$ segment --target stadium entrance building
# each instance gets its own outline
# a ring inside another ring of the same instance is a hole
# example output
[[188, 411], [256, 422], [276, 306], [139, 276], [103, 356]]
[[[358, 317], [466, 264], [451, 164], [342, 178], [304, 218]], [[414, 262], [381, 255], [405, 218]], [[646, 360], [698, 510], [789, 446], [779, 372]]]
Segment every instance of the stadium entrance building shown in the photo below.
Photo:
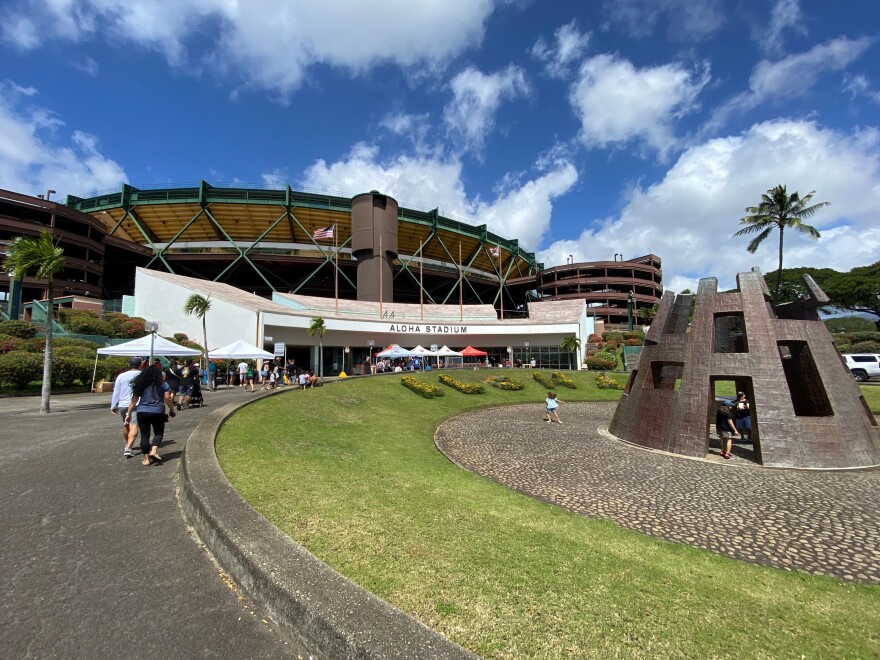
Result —
[[[210, 297], [212, 304], [207, 316], [208, 345], [211, 349], [242, 339], [295, 361], [298, 367], [318, 370], [319, 343], [323, 345], [324, 375], [334, 376], [341, 371], [351, 374], [364, 373], [373, 354], [393, 343], [409, 348], [447, 345], [454, 350], [471, 345], [486, 352], [490, 364], [528, 364], [533, 358], [537, 365], [546, 368], [580, 368], [582, 353], [570, 354], [559, 350], [562, 340], [574, 334], [583, 348], [594, 329], [595, 317], [587, 318], [583, 301], [575, 300], [527, 303], [528, 318], [500, 319], [492, 305], [443, 305], [373, 302], [277, 293], [269, 300], [226, 284], [139, 268], [136, 273], [135, 314], [151, 321], [159, 321], [161, 334], [184, 332], [194, 339], [201, 339], [201, 320], [183, 313], [185, 302], [194, 293]], [[313, 319], [322, 318], [327, 330], [321, 339], [307, 334]]]

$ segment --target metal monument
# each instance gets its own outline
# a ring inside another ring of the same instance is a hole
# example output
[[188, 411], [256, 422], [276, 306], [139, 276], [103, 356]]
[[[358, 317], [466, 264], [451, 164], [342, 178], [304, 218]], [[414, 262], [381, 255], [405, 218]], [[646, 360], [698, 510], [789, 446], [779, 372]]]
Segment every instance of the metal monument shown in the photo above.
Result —
[[694, 457], [707, 455], [717, 407], [715, 385], [721, 381], [733, 381], [736, 390], [747, 394], [751, 407], [754, 460], [765, 466], [797, 468], [850, 468], [880, 465], [880, 429], [817, 311], [831, 301], [810, 276], [803, 276], [808, 298], [791, 303], [772, 306], [769, 291], [759, 269], [738, 274], [736, 291], [718, 292], [716, 278], [701, 279], [696, 295], [664, 294], [636, 369], [632, 372], [609, 429], [617, 437], [642, 446]]

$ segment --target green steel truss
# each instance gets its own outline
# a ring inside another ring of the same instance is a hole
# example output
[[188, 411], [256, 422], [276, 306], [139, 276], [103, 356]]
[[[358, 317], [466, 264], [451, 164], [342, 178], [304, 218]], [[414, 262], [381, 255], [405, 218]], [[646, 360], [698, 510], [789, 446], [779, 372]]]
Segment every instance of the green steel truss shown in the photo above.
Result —
[[[96, 215], [111, 210], [122, 210], [122, 217], [107, 231], [111, 236], [129, 219], [153, 254], [146, 267], [164, 267], [170, 274], [175, 272], [166, 257], [168, 252], [200, 217], [207, 221], [218, 241], [228, 241], [235, 252], [231, 261], [213, 280], [221, 282], [243, 263], [249, 266], [272, 291], [285, 290], [295, 294], [300, 291], [328, 265], [337, 269], [340, 282], [356, 290], [356, 285], [344, 270], [337, 265], [333, 247], [319, 244], [297, 217], [297, 208], [347, 213], [351, 211], [351, 198], [296, 191], [287, 185], [284, 189], [236, 188], [214, 187], [202, 180], [198, 185], [167, 188], [143, 189], [124, 184], [119, 191], [102, 193], [86, 198], [67, 196], [67, 205], [80, 211]], [[401, 225], [418, 226], [426, 234], [413, 254], [401, 256], [395, 278], [404, 277], [412, 281], [430, 303], [449, 303], [463, 286], [471, 292], [467, 299], [499, 305], [500, 296], [505, 295], [505, 307], [513, 308], [516, 302], [505, 287], [508, 279], [534, 275], [544, 265], [536, 262], [534, 253], [522, 251], [517, 240], [509, 240], [489, 232], [485, 225], [475, 226], [440, 215], [437, 209], [426, 212], [399, 206], [398, 219]], [[258, 244], [281, 223], [287, 223], [293, 240], [311, 243], [324, 257], [299, 283], [283, 282], [278, 286], [272, 283], [250, 257]], [[243, 247], [233, 240], [210, 208], [215, 203], [278, 207], [278, 215], [263, 232]], [[198, 209], [162, 248], [155, 245], [161, 242], [137, 210], [146, 206], [196, 204]], [[429, 291], [421, 286], [419, 274], [414, 263], [421, 251], [431, 246], [439, 247], [456, 267], [450, 278], [455, 278], [444, 291]], [[471, 283], [466, 274], [481, 254], [488, 257], [493, 270], [483, 272], [500, 283], [487, 295], [487, 286], [480, 287], [483, 293]], [[462, 241], [474, 246], [458, 259], [459, 245]], [[492, 257], [490, 248], [498, 246], [502, 251], [503, 259]], [[336, 250], [350, 246], [351, 236], [346, 236]], [[198, 276], [195, 271], [182, 265], [183, 269]]]

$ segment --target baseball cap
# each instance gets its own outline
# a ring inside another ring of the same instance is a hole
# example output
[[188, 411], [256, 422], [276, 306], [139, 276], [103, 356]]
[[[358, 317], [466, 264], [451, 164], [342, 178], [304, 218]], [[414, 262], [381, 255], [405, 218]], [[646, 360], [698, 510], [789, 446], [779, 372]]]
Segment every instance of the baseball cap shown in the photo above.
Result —
[[140, 367], [143, 362], [144, 362], [144, 358], [134, 356], [130, 358], [130, 366], [133, 367]]

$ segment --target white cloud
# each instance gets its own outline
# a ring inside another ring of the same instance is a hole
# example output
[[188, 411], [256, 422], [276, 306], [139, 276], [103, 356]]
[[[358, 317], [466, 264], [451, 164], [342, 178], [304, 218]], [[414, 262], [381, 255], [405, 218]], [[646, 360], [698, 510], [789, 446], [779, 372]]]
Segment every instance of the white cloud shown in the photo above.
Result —
[[853, 100], [862, 97], [868, 99], [880, 105], [880, 91], [872, 89], [869, 80], [863, 75], [857, 75], [853, 76], [844, 76], [843, 91], [848, 92]]
[[429, 113], [418, 114], [395, 112], [386, 115], [378, 124], [381, 128], [396, 136], [407, 138], [419, 151], [426, 150], [425, 141], [431, 128]]
[[571, 22], [560, 27], [554, 32], [555, 43], [549, 47], [543, 38], [539, 38], [533, 47], [531, 53], [538, 60], [544, 64], [546, 72], [552, 77], [562, 78], [568, 75], [569, 69], [572, 64], [580, 60], [587, 47], [591, 35], [582, 33], [577, 28], [576, 21], [572, 20]]
[[605, 147], [637, 140], [665, 156], [676, 144], [673, 122], [696, 108], [698, 95], [710, 78], [707, 64], [699, 70], [689, 70], [678, 64], [669, 64], [650, 68], [636, 69], [631, 62], [608, 54], [602, 54], [586, 60], [580, 69], [579, 78], [570, 88], [570, 101], [581, 123], [580, 138], [584, 145]]
[[647, 187], [634, 186], [620, 215], [602, 220], [575, 240], [552, 244], [538, 256], [546, 263], [564, 263], [567, 254], [574, 254], [577, 260], [609, 259], [617, 251], [629, 259], [651, 252], [663, 257], [665, 287], [692, 286], [697, 277], [716, 276], [723, 287], [734, 286], [735, 275], [756, 265], [766, 272], [776, 270], [778, 235], [774, 235], [753, 255], [746, 252], [748, 238], [732, 238], [746, 207], [758, 203], [762, 193], [780, 183], [804, 195], [816, 188], [815, 202], [831, 202], [808, 222], [823, 232], [817, 243], [795, 233], [786, 233], [784, 261], [785, 267], [812, 266], [845, 270], [880, 260], [880, 131], [873, 129], [844, 133], [809, 122], [781, 120], [756, 124], [741, 135], [713, 139], [685, 151], [661, 181]]
[[346, 0], [328, 0], [318, 3], [301, 0], [249, 0], [245, 3], [227, 0], [21, 0], [3, 13], [9, 26], [3, 30], [4, 38], [22, 49], [34, 49], [46, 40], [86, 41], [107, 33], [116, 41], [130, 41], [163, 54], [171, 65], [198, 70], [203, 67], [252, 86], [278, 91], [286, 97], [300, 86], [312, 65], [325, 64], [356, 74], [380, 64], [392, 64], [405, 68], [431, 69], [443, 66], [448, 60], [482, 41], [486, 21], [494, 9], [494, 0], [429, 0], [417, 3], [400, 0], [379, 0], [353, 3]]
[[802, 22], [803, 14], [800, 5], [800, 0], [777, 0], [771, 11], [769, 24], [762, 23], [753, 30], [752, 36], [764, 53], [777, 54], [783, 53], [783, 36], [786, 31], [790, 30], [800, 35], [806, 35], [806, 29]]
[[98, 63], [92, 58], [87, 56], [80, 60], [71, 62], [71, 66], [75, 69], [93, 77], [97, 76], [100, 70]]
[[721, 0], [605, 0], [604, 9], [612, 23], [619, 25], [630, 35], [639, 38], [652, 35], [662, 20], [666, 20], [668, 37], [679, 41], [698, 40], [705, 39], [723, 26], [724, 18]]
[[485, 74], [470, 66], [455, 76], [450, 82], [453, 98], [444, 109], [444, 120], [450, 132], [459, 139], [465, 148], [480, 152], [484, 146], [486, 137], [491, 133], [495, 124], [495, 115], [502, 101], [512, 99], [529, 94], [529, 87], [522, 69], [512, 65], [497, 73]]
[[92, 191], [117, 187], [128, 179], [121, 165], [101, 153], [96, 137], [75, 129], [65, 136], [65, 123], [49, 110], [29, 103], [37, 91], [32, 88], [23, 88], [9, 82], [0, 83], [0, 187], [28, 194], [36, 195], [48, 189], [55, 189], [59, 200], [67, 194], [82, 195]]
[[860, 57], [872, 44], [873, 40], [867, 37], [852, 40], [842, 36], [823, 44], [818, 45], [806, 52], [792, 55], [777, 61], [763, 60], [756, 65], [750, 77], [749, 90], [738, 95], [717, 109], [706, 127], [711, 128], [721, 127], [732, 115], [750, 110], [765, 102], [781, 102], [786, 104], [808, 92], [816, 83], [820, 76], [827, 72], [841, 70]]
[[569, 191], [577, 181], [578, 172], [569, 161], [560, 160], [533, 179], [516, 186], [505, 186], [493, 200], [481, 200], [479, 196], [469, 197], [462, 180], [462, 163], [455, 157], [400, 156], [382, 161], [377, 147], [362, 144], [355, 145], [345, 159], [329, 164], [322, 160], [315, 162], [304, 174], [301, 184], [305, 187], [354, 194], [376, 189], [397, 199], [401, 205], [425, 210], [439, 207], [442, 214], [461, 218], [476, 224], [486, 224], [490, 230], [500, 235], [518, 238], [523, 249], [534, 250], [550, 226], [553, 200]]

